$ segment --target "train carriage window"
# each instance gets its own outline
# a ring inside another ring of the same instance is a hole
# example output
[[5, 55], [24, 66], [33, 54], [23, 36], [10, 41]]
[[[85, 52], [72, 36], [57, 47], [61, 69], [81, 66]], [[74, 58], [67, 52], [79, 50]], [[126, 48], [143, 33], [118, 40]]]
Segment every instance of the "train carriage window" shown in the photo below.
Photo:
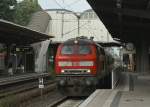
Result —
[[74, 47], [72, 46], [74, 45], [65, 45], [62, 47], [61, 54], [73, 54]]
[[79, 46], [79, 48], [78, 53], [81, 54], [90, 54], [91, 53], [91, 49], [90, 46], [84, 45], [83, 45]]

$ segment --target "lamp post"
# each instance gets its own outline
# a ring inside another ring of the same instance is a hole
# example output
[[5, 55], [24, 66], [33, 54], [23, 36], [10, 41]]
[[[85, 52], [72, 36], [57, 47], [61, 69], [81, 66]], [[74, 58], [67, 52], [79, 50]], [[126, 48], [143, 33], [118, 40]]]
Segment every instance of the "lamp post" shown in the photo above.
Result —
[[62, 15], [61, 18], [61, 36], [63, 39], [64, 32], [63, 34], [64, 30], [64, 16], [65, 12], [64, 11], [60, 12], [58, 11], [56, 12]]
[[80, 25], [80, 15], [76, 15], [78, 22], [78, 38], [80, 35], [80, 27], [79, 29]]
[[62, 22], [61, 27], [61, 37], [63, 37], [64, 33], [64, 14], [74, 14], [76, 16], [77, 20], [77, 26], [78, 32], [77, 30], [78, 34], [78, 38], [80, 35], [80, 14], [74, 13], [76, 12], [70, 12], [72, 11], [68, 12], [67, 12], [61, 11], [63, 12], [56, 12], [62, 14], [62, 15], [61, 21], [62, 20], [61, 24]]
[[64, 12], [62, 12], [62, 21], [61, 34], [61, 35], [63, 39], [63, 35], [64, 33], [63, 34], [64, 24]]
[[78, 26], [77, 24], [78, 28], [78, 38], [80, 35], [80, 18], [81, 18], [80, 14], [78, 14], [74, 12], [73, 13], [77, 18]]

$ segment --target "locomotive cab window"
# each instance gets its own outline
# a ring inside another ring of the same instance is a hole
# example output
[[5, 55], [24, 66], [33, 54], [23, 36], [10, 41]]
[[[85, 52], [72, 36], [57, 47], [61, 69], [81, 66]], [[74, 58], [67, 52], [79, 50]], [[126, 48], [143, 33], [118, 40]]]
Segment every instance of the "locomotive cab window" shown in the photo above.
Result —
[[91, 53], [91, 49], [90, 46], [85, 45], [81, 45], [80, 47], [79, 45], [79, 51], [78, 49], [79, 53], [80, 54], [90, 54]]
[[82, 55], [90, 54], [91, 52], [91, 47], [87, 45], [65, 45], [62, 47], [61, 54], [65, 54], [63, 55], [67, 54], [65, 55], [78, 54], [82, 54], [80, 55], [84, 54]]
[[61, 54], [73, 54], [73, 49], [74, 51], [73, 46], [74, 45], [65, 45], [62, 47]]

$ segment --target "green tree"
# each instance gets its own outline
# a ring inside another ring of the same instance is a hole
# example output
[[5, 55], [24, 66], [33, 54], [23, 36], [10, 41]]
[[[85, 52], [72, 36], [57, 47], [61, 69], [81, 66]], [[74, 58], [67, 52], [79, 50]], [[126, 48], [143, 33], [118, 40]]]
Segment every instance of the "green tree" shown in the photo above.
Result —
[[8, 20], [9, 21], [13, 21], [14, 19], [14, 14], [16, 10], [15, 11], [15, 7], [17, 3], [17, 1], [15, 0], [0, 0], [0, 19]]
[[14, 14], [15, 19], [14, 17], [14, 22], [21, 25], [27, 25], [28, 24], [33, 13], [37, 11], [41, 10], [41, 8], [38, 4], [37, 0], [25, 0], [17, 4], [16, 9], [15, 16]]
[[36, 0], [24, 0], [21, 2], [17, 3], [17, 0], [0, 0], [0, 19], [2, 19], [14, 22], [15, 23], [22, 25], [27, 25], [30, 20], [31, 17], [34, 12], [41, 10], [41, 8], [38, 4], [38, 1]]

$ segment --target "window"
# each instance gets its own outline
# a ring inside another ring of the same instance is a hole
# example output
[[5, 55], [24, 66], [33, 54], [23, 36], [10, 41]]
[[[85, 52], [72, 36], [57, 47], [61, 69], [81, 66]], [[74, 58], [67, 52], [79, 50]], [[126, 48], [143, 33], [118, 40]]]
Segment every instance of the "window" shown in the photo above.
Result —
[[69, 55], [74, 54], [85, 54], [83, 55], [88, 54], [92, 53], [91, 52], [91, 50], [90, 46], [86, 45], [65, 45], [62, 47], [61, 54], [67, 54], [67, 55], [71, 54]]
[[89, 19], [92, 19], [93, 17], [93, 13], [91, 12], [89, 12]]
[[73, 54], [73, 45], [65, 45], [62, 47], [61, 54]]
[[85, 13], [84, 18], [85, 19], [89, 18], [88, 17], [88, 13]]
[[79, 52], [77, 53], [82, 54], [90, 54], [91, 52], [91, 48], [89, 46], [85, 45], [81, 45], [80, 47], [79, 45]]

